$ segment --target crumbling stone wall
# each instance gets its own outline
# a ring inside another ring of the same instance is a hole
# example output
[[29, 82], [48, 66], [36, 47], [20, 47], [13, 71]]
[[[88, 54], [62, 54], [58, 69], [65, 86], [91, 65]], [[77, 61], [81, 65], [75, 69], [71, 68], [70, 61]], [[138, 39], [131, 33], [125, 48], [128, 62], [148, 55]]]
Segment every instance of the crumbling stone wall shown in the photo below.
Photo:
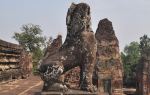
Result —
[[66, 39], [64, 43], [61, 47], [58, 52], [51, 56], [50, 56], [44, 60], [43, 61], [40, 67], [41, 78], [43, 79], [44, 83], [44, 85], [43, 90], [47, 90], [46, 91], [50, 90], [54, 90], [59, 91], [57, 90], [62, 90], [66, 89], [66, 86], [58, 81], [59, 77], [66, 72], [71, 69], [78, 66], [81, 68], [80, 77], [80, 89], [88, 91], [93, 91], [95, 90], [93, 85], [92, 83], [92, 79], [93, 69], [95, 64], [96, 52], [96, 40], [93, 32], [91, 29], [91, 22], [90, 9], [89, 5], [88, 5], [84, 3], [80, 3], [78, 4], [72, 4], [68, 10], [67, 17], [66, 16], [67, 31], [67, 35]]
[[24, 50], [22, 50], [20, 55], [19, 62], [18, 64], [21, 71], [20, 71], [22, 79], [23, 78], [27, 78], [32, 72], [33, 65], [32, 64], [32, 54]]
[[95, 70], [96, 70], [95, 72], [98, 79], [98, 92], [101, 94], [99, 95], [104, 95], [104, 93], [109, 93], [109, 95], [123, 95], [122, 86], [122, 73], [123, 69], [122, 68], [122, 64], [119, 52], [119, 43], [112, 26], [112, 22], [107, 19], [103, 19], [102, 21], [101, 19], [98, 25], [97, 32], [96, 30], [95, 36], [97, 40], [97, 56]]
[[[32, 60], [28, 60], [28, 55], [23, 49], [20, 45], [15, 44], [11, 43], [1, 40], [0, 41], [0, 82], [2, 81], [6, 81], [12, 79], [18, 78], [21, 77], [26, 77], [23, 75], [29, 74], [27, 73], [31, 73], [31, 67], [32, 69], [31, 63], [30, 65], [31, 61]], [[30, 63], [28, 62], [30, 61]]]

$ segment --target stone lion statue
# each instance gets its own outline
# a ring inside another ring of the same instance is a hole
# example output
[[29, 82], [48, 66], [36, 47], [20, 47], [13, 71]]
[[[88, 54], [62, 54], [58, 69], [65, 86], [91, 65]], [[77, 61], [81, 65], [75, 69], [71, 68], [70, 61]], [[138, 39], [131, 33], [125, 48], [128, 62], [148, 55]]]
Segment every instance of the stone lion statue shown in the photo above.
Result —
[[64, 81], [59, 80], [59, 77], [67, 71], [75, 67], [79, 66], [80, 68], [80, 89], [83, 90], [87, 91], [91, 91], [91, 92], [95, 90], [95, 88], [92, 83], [92, 76], [94, 67], [96, 62], [95, 61], [97, 48], [96, 41], [94, 34], [91, 28], [91, 23], [90, 8], [88, 4], [82, 3], [76, 4], [72, 3], [72, 4], [68, 10], [67, 17], [66, 16], [67, 34], [66, 39], [65, 41], [59, 49], [59, 50], [56, 51], [55, 54], [51, 55], [44, 59], [43, 59], [41, 64], [39, 67], [40, 75], [44, 82], [43, 90], [47, 91], [52, 90], [57, 90], [65, 91], [67, 90], [67, 86], [62, 82]]

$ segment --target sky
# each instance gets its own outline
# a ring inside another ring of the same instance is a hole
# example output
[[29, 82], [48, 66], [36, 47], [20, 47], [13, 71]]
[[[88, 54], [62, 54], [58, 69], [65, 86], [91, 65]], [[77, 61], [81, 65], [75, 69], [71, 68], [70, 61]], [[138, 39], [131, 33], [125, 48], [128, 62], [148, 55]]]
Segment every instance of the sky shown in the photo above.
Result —
[[63, 35], [63, 40], [65, 39], [67, 31], [66, 28], [66, 17], [67, 11], [70, 6], [72, 2], [77, 3], [84, 2], [90, 5], [91, 9], [92, 27], [93, 31], [95, 32], [98, 24], [101, 19], [108, 18], [111, 22], [112, 20], [113, 27], [117, 36], [119, 41], [120, 49], [122, 51], [124, 47], [133, 41], [139, 41], [139, 38], [145, 34], [147, 34], [150, 38], [150, 0], [0, 0], [0, 39], [10, 42], [14, 43], [18, 43], [12, 37], [14, 34], [14, 32], [21, 32], [21, 30], [20, 29], [22, 25], [32, 23], [38, 25], [40, 25], [44, 36], [48, 37], [52, 36], [54, 38], [59, 34]]

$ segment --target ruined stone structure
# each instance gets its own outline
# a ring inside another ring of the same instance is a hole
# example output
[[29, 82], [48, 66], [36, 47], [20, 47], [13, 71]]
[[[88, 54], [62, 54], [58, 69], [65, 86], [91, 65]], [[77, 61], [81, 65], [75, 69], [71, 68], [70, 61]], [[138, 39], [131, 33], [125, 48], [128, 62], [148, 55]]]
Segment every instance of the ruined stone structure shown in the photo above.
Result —
[[52, 42], [47, 48], [44, 54], [44, 56], [50, 56], [54, 54], [59, 50], [62, 45], [62, 36], [60, 35], [58, 35], [57, 38], [52, 41]]
[[21, 77], [23, 78], [27, 78], [32, 72], [33, 65], [32, 64], [32, 55], [28, 52], [24, 50], [22, 50], [20, 56], [19, 61], [19, 65], [18, 63], [19, 67], [20, 71], [21, 70], [20, 74], [21, 72]]
[[78, 67], [80, 66], [76, 67], [66, 72], [65, 75], [64, 79], [65, 85], [66, 83], [68, 87], [69, 85], [69, 88], [74, 89], [79, 89], [80, 83], [80, 67]]
[[138, 65], [137, 66], [137, 72], [136, 77], [137, 75], [137, 81], [136, 79], [137, 82], [136, 95], [150, 95], [150, 49], [142, 52], [141, 53], [141, 58]]
[[53, 55], [58, 52], [60, 48], [62, 45], [62, 36], [60, 35], [58, 35], [56, 39], [53, 40], [51, 44], [47, 46], [46, 50], [45, 50], [43, 59], [40, 61], [42, 61], [48, 58], [48, 57]]
[[[66, 72], [65, 74], [61, 75], [60, 80], [64, 82], [65, 82], [65, 85], [66, 83], [68, 87], [72, 89], [78, 89], [79, 87], [80, 73], [80, 67], [78, 67], [80, 66], [76, 67]], [[54, 54], [59, 51], [59, 50], [62, 45], [62, 36], [60, 35], [58, 35], [56, 39], [54, 39], [50, 45], [49, 44], [45, 51], [43, 59], [41, 61], [46, 59], [47, 58], [49, 57], [47, 56], [52, 56]]]
[[67, 35], [66, 39], [64, 43], [56, 53], [50, 56], [44, 60], [42, 62], [39, 70], [42, 78], [44, 82], [43, 90], [47, 91], [54, 90], [58, 91], [59, 90], [63, 91], [67, 89], [66, 85], [61, 82], [58, 80], [60, 76], [69, 70], [78, 66], [80, 67], [80, 89], [88, 91], [93, 91], [96, 89], [95, 88], [92, 83], [92, 78], [93, 70], [95, 65], [96, 53], [97, 46], [96, 45], [96, 40], [93, 32], [91, 28], [91, 22], [90, 9], [89, 5], [88, 5], [84, 3], [81, 3], [77, 4], [72, 4], [68, 10], [67, 17], [66, 16], [67, 31]]
[[[62, 45], [62, 36], [60, 35], [58, 35], [56, 39], [55, 39], [47, 45], [47, 48], [45, 49], [43, 58], [40, 60], [38, 67], [39, 70], [40, 68], [41, 63], [42, 65], [43, 60], [47, 59], [48, 57], [53, 55], [58, 52], [59, 52], [59, 50]], [[60, 81], [64, 81], [64, 75], [61, 75], [60, 79], [59, 77]]]
[[104, 93], [109, 93], [109, 95], [123, 95], [122, 86], [123, 86], [122, 79], [122, 74], [123, 70], [122, 68], [122, 64], [119, 52], [119, 43], [112, 26], [112, 22], [107, 19], [103, 19], [102, 21], [101, 19], [98, 25], [97, 32], [96, 30], [95, 36], [97, 40], [97, 56], [95, 70], [97, 71], [95, 72], [98, 79], [98, 92], [101, 94], [99, 95], [104, 95]]
[[5, 81], [12, 79], [13, 79], [21, 77], [25, 78], [27, 74], [31, 73], [31, 69], [32, 67], [30, 63], [31, 63], [31, 59], [32, 58], [28, 57], [28, 53], [24, 51], [22, 47], [16, 44], [14, 44], [1, 40], [0, 41], [0, 82]]

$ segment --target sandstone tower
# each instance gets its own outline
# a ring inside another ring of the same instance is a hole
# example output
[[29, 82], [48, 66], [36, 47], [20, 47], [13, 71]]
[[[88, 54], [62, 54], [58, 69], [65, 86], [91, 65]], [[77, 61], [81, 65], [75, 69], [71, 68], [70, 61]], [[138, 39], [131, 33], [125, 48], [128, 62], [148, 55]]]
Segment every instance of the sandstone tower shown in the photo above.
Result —
[[122, 86], [123, 86], [122, 79], [122, 72], [123, 72], [122, 68], [122, 64], [119, 52], [119, 43], [112, 26], [112, 22], [107, 19], [102, 19], [104, 20], [100, 20], [95, 36], [97, 40], [97, 59], [95, 68], [96, 70], [96, 74], [98, 77], [98, 90], [100, 94], [100, 95], [104, 95], [104, 93], [109, 93], [109, 95], [123, 95]]
[[140, 43], [140, 49], [141, 57], [139, 61], [139, 64], [137, 66], [137, 72], [136, 77], [137, 75], [137, 80], [136, 80], [137, 82], [136, 95], [150, 95], [150, 44], [147, 42], [150, 42], [150, 41], [149, 37], [148, 39], [147, 36], [142, 36], [145, 38], [143, 39], [142, 37], [142, 41]]

